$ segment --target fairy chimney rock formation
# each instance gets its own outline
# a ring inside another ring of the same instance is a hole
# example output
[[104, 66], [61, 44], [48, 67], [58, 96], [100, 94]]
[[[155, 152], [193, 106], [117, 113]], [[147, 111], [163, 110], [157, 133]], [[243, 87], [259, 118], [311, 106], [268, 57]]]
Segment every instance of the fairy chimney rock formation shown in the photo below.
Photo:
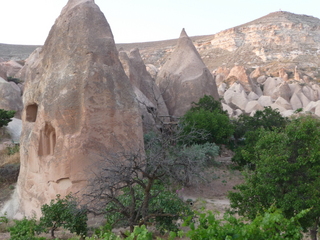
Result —
[[[120, 51], [119, 56], [126, 73], [132, 83], [136, 88], [140, 90], [139, 94], [136, 93], [139, 92], [135, 90], [140, 106], [140, 108], [143, 112], [143, 120], [144, 130], [147, 131], [154, 129], [156, 123], [151, 120], [167, 120], [164, 116], [168, 116], [168, 110], [158, 87], [155, 82], [155, 81], [147, 70], [145, 65], [142, 59], [140, 54], [139, 49], [135, 48], [130, 51], [129, 57], [125, 51]], [[157, 116], [162, 119], [151, 119], [153, 117], [150, 111], [157, 111]], [[147, 101], [141, 99], [143, 99], [142, 95], [149, 100]], [[149, 104], [145, 103], [149, 102]]]
[[203, 62], [191, 39], [187, 35], [184, 29], [183, 29], [179, 38], [177, 46], [159, 72], [156, 81], [163, 95], [164, 101], [165, 101], [170, 115], [178, 117], [182, 116], [191, 106], [191, 102], [196, 102], [205, 95], [212, 95], [217, 101], [219, 97], [215, 80], [210, 72]]
[[132, 85], [126, 75], [120, 62], [110, 27], [105, 17], [93, 0], [69, 0], [52, 28], [44, 45], [37, 58], [24, 73], [26, 82], [23, 98], [24, 108], [22, 116], [23, 126], [21, 137], [21, 167], [17, 187], [19, 202], [18, 213], [31, 217], [35, 214], [39, 217], [41, 204], [50, 202], [57, 194], [80, 193], [86, 188], [88, 181], [100, 161], [105, 161], [106, 167], [108, 157], [120, 150], [141, 149], [142, 135], [141, 118]]

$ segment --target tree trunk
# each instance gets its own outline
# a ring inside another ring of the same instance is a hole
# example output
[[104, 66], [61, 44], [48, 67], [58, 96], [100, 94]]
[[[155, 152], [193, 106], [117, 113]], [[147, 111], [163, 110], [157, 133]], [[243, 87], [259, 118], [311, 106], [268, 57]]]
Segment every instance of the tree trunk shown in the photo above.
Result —
[[318, 226], [319, 222], [319, 218], [317, 218], [313, 227], [311, 229], [310, 227], [310, 232], [311, 240], [317, 240]]

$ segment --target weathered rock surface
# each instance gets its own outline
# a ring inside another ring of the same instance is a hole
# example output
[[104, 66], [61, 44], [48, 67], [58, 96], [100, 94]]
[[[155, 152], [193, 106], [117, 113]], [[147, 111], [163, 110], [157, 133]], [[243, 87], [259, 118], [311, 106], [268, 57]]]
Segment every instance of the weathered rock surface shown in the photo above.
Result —
[[20, 142], [20, 138], [22, 129], [22, 121], [21, 119], [13, 118], [12, 117], [12, 121], [4, 128], [7, 130], [11, 137], [11, 140], [15, 142], [15, 143], [19, 143]]
[[23, 97], [24, 104], [23, 117], [23, 130], [21, 136], [21, 167], [17, 187], [17, 192], [19, 199], [19, 213], [31, 217], [35, 214], [39, 217], [41, 205], [48, 202], [58, 194], [64, 195], [70, 192], [82, 194], [86, 187], [89, 179], [96, 170], [98, 162], [103, 161], [108, 165], [107, 159], [119, 151], [140, 149], [143, 142], [141, 118], [132, 85], [125, 73], [119, 59], [110, 27], [103, 14], [93, 0], [69, 0], [52, 28], [46, 41], [36, 60], [28, 68], [25, 73], [25, 89]]
[[21, 118], [21, 112], [23, 108], [23, 106], [21, 94], [21, 90], [16, 84], [12, 82], [8, 82], [1, 78], [0, 79], [0, 109], [11, 110], [15, 110], [16, 112], [15, 117], [17, 118]]
[[168, 60], [161, 69], [156, 80], [156, 82], [163, 94], [163, 97], [170, 115], [178, 117], [182, 116], [191, 106], [191, 102], [196, 102], [205, 95], [212, 95], [217, 101], [219, 97], [216, 84], [212, 75], [203, 62], [198, 52], [190, 39], [187, 35], [184, 29], [182, 31], [176, 48]]
[[[227, 92], [233, 83], [239, 83], [245, 88], [248, 100], [252, 101], [250, 93], [251, 91], [260, 96], [272, 96], [272, 105], [280, 96], [288, 101], [293, 109], [307, 106], [310, 101], [318, 101], [320, 97], [320, 89], [318, 83], [320, 79], [320, 19], [305, 15], [301, 15], [282, 11], [278, 11], [241, 25], [225, 30], [213, 35], [190, 37], [195, 47], [209, 71], [215, 78], [220, 96], [228, 100], [228, 105], [231, 101], [231, 92]], [[159, 74], [158, 70], [164, 67], [164, 63], [169, 62], [173, 63], [173, 53], [177, 47], [177, 41], [175, 39], [162, 41], [142, 43], [118, 44], [125, 52], [138, 47], [142, 58], [154, 78]], [[27, 48], [31, 54], [30, 46], [0, 45], [0, 56], [6, 61], [17, 58], [17, 53], [18, 46], [23, 53]], [[284, 85], [280, 86], [275, 78], [280, 79]], [[171, 67], [179, 71], [178, 65]], [[230, 105], [235, 111], [236, 105]], [[289, 93], [286, 83], [291, 88]]]
[[[151, 75], [147, 70], [145, 65], [141, 57], [138, 49], [132, 49], [128, 56], [126, 52], [122, 51], [119, 54], [121, 62], [124, 68], [127, 75], [134, 86], [142, 92], [138, 94], [139, 99], [138, 99], [140, 107], [144, 113], [143, 116], [144, 130], [147, 131], [152, 129], [155, 127], [154, 123], [149, 119], [153, 118], [152, 113], [156, 113], [159, 118], [163, 118], [169, 115], [168, 110], [159, 89]], [[142, 93], [148, 100], [148, 101], [143, 100]], [[150, 103], [146, 104], [149, 100]]]
[[23, 66], [19, 63], [15, 61], [11, 60], [7, 62], [4, 62], [0, 63], [1, 66], [2, 64], [2, 69], [5, 69], [6, 75], [8, 77], [14, 77], [16, 73], [18, 73]]

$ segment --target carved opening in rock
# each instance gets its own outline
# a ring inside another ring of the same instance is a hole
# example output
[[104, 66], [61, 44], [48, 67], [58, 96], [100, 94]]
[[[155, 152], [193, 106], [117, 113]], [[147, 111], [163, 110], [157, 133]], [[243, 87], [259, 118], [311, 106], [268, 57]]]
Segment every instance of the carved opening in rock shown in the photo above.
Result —
[[26, 107], [26, 121], [31, 122], [35, 122], [37, 117], [38, 107], [38, 105], [36, 104], [31, 104]]
[[62, 178], [58, 180], [57, 181], [58, 186], [59, 184], [60, 189], [66, 190], [67, 189], [72, 186], [72, 183], [70, 179], [68, 178]]
[[38, 155], [41, 156], [53, 155], [55, 146], [56, 144], [56, 133], [54, 128], [50, 123], [46, 122], [45, 126], [40, 132], [40, 137], [39, 146]]

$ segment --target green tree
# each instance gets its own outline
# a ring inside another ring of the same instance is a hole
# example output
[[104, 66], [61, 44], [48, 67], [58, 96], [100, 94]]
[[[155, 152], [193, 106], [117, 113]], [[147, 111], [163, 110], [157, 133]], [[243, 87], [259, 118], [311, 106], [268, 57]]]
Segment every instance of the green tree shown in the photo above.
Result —
[[45, 204], [41, 207], [42, 215], [44, 215], [40, 218], [40, 222], [42, 226], [50, 228], [51, 236], [54, 237], [54, 232], [57, 228], [62, 227], [69, 230], [71, 233], [75, 233], [82, 236], [85, 236], [87, 232], [87, 212], [86, 208], [82, 207], [78, 208], [78, 202], [76, 198], [70, 194], [64, 198], [60, 198], [60, 195], [57, 195], [56, 199], [51, 200], [50, 204]]
[[234, 133], [235, 143], [236, 148], [234, 157], [232, 159], [233, 162], [237, 163], [240, 167], [247, 166], [252, 169], [254, 168], [254, 164], [243, 157], [243, 152], [254, 154], [254, 150], [253, 147], [259, 138], [259, 131], [261, 128], [269, 131], [273, 131], [277, 129], [283, 129], [289, 122], [288, 118], [282, 117], [279, 111], [270, 107], [265, 107], [262, 111], [258, 110], [253, 116], [249, 116], [244, 114], [240, 115], [238, 119], [234, 120], [233, 122], [235, 129]]
[[313, 239], [315, 240], [320, 218], [320, 157], [320, 120], [307, 116], [293, 120], [281, 132], [280, 130], [268, 131], [264, 129], [260, 129], [259, 134], [259, 138], [253, 148], [254, 152], [244, 151], [243, 154], [246, 161], [254, 163], [256, 167], [254, 171], [247, 171], [245, 175], [245, 183], [239, 185], [234, 188], [238, 191], [229, 193], [229, 197], [231, 202], [231, 207], [237, 209], [239, 214], [253, 219], [259, 212], [260, 214], [272, 204], [283, 210], [286, 217], [291, 217], [301, 210], [311, 208], [311, 211], [304, 217], [299, 220], [304, 229], [309, 229]]
[[[123, 193], [117, 197], [117, 201], [113, 201], [108, 204], [106, 208], [106, 217], [107, 223], [113, 227], [118, 226], [138, 225], [141, 226], [142, 224], [147, 225], [154, 222], [157, 229], [163, 233], [166, 231], [178, 231], [178, 227], [175, 221], [184, 216], [188, 216], [192, 214], [188, 204], [187, 204], [180, 199], [177, 194], [169, 191], [161, 182], [157, 181], [152, 186], [150, 192], [150, 199], [149, 203], [148, 214], [144, 217], [142, 212], [145, 196], [144, 189], [141, 185], [137, 184], [131, 187], [127, 187], [123, 188]], [[119, 211], [120, 204], [122, 211]]]
[[13, 118], [15, 113], [17, 112], [13, 110], [8, 110], [0, 109], [0, 128], [4, 126], [7, 126], [10, 121], [13, 120], [10, 118]]
[[193, 143], [198, 143], [202, 144], [206, 142], [212, 142], [218, 144], [227, 144], [234, 131], [234, 128], [229, 119], [228, 115], [222, 108], [220, 101], [216, 101], [212, 96], [205, 95], [204, 97], [200, 99], [198, 103], [193, 103], [192, 109], [188, 110], [181, 120], [181, 124], [183, 127], [185, 133], [189, 133], [195, 129], [205, 131], [206, 135], [207, 134], [205, 138], [202, 137], [197, 139], [193, 139]]

